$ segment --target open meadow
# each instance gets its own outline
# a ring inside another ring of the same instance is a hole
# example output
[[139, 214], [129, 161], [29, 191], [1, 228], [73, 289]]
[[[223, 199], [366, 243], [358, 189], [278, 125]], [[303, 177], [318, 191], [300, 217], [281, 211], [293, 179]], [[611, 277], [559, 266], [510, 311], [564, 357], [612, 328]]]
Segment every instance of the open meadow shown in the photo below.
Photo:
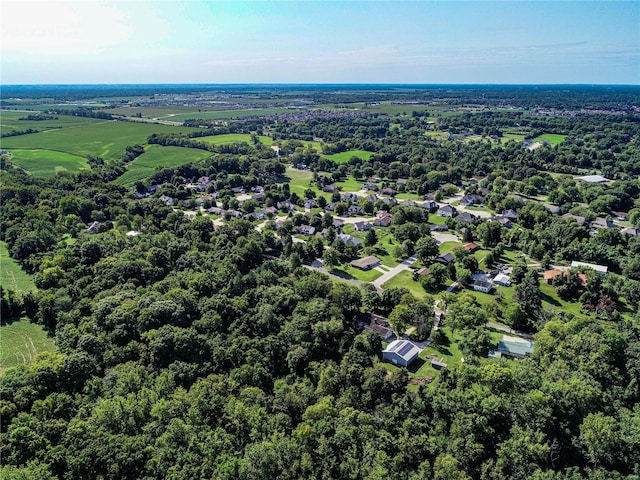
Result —
[[37, 354], [47, 351], [54, 351], [55, 347], [52, 339], [40, 325], [32, 323], [27, 318], [20, 318], [22, 319], [10, 320], [3, 319], [0, 328], [0, 373], [9, 368], [21, 365], [27, 365], [34, 361]]
[[20, 265], [13, 259], [9, 255], [6, 242], [0, 241], [0, 285], [5, 289], [15, 291], [18, 295], [22, 295], [36, 288], [32, 277], [20, 267]]
[[[249, 134], [223, 134], [221, 135], [216, 135], [196, 138], [195, 140], [205, 143], [216, 145], [238, 143], [245, 143], [252, 144], [252, 136]], [[258, 136], [259, 141], [264, 145], [269, 146], [273, 144], [272, 138], [267, 136]]]
[[348, 151], [335, 154], [326, 155], [322, 155], [322, 157], [332, 160], [339, 164], [348, 162], [352, 157], [356, 157], [363, 160], [367, 160], [374, 154], [371, 152], [360, 150], [350, 150]]
[[11, 152], [11, 160], [15, 165], [20, 167], [37, 177], [49, 177], [63, 171], [74, 173], [89, 168], [86, 158], [78, 155], [62, 152], [44, 149], [13, 149]]

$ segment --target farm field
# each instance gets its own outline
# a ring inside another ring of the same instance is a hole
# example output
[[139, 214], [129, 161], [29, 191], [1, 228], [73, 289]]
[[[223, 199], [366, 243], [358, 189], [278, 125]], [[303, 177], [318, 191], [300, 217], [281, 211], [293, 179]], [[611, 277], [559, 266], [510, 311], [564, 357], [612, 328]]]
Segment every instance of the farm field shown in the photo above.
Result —
[[75, 173], [81, 170], [89, 168], [85, 157], [69, 153], [43, 149], [15, 149], [11, 151], [11, 160], [15, 165], [24, 169], [33, 175], [39, 177], [49, 177], [54, 175], [59, 172], [64, 171]]
[[23, 270], [17, 262], [9, 256], [9, 254], [6, 242], [1, 241], [0, 244], [0, 285], [5, 289], [12, 290], [20, 295], [23, 295], [29, 291], [35, 290], [35, 285], [31, 276]]
[[[214, 145], [237, 143], [245, 143], [252, 144], [251, 134], [224, 134], [222, 135], [208, 136], [204, 137], [200, 137], [193, 139], [195, 140]], [[267, 136], [258, 136], [259, 141], [268, 147], [273, 144], [272, 138]]]
[[18, 320], [3, 322], [0, 327], [0, 372], [12, 367], [30, 364], [35, 358], [38, 353], [49, 351], [54, 351], [55, 347], [53, 341], [47, 334], [43, 328], [39, 325], [32, 323], [27, 318], [22, 318]]
[[212, 155], [212, 153], [204, 150], [182, 147], [154, 145], [149, 145], [145, 148], [145, 152], [129, 164], [126, 172], [121, 176], [112, 182], [126, 187], [133, 186], [136, 181], [142, 180], [152, 175], [158, 168], [173, 167], [187, 163], [200, 161]]
[[344, 152], [328, 155], [322, 155], [323, 157], [334, 161], [339, 164], [348, 162], [352, 157], [356, 157], [365, 160], [367, 160], [374, 154], [371, 152], [360, 150], [352, 150]]
[[298, 111], [286, 108], [259, 108], [255, 109], [221, 110], [194, 112], [175, 114], [158, 117], [160, 119], [182, 122], [192, 119], [212, 120], [219, 119], [228, 119], [252, 116], [258, 116], [273, 115], [281, 113], [292, 113]]
[[99, 157], [107, 160], [120, 158], [127, 147], [136, 144], [145, 144], [149, 136], [154, 133], [184, 133], [193, 131], [194, 129], [182, 127], [175, 127], [146, 123], [123, 122], [110, 120], [103, 120], [96, 123], [20, 136], [5, 138], [2, 143], [2, 148], [10, 150], [17, 149], [43, 149], [64, 152], [85, 157], [89, 155]]
[[534, 142], [537, 142], [548, 141], [552, 147], [559, 144], [563, 142], [566, 137], [566, 135], [556, 134], [543, 134], [533, 139]]
[[67, 115], [58, 115], [56, 114], [50, 115], [57, 118], [48, 120], [20, 120], [20, 118], [24, 118], [30, 115], [35, 115], [39, 112], [13, 112], [2, 110], [0, 118], [0, 128], [3, 133], [9, 133], [15, 131], [23, 131], [29, 129], [33, 129], [42, 132], [49, 130], [74, 127], [85, 125], [89, 125], [105, 121], [98, 119]]

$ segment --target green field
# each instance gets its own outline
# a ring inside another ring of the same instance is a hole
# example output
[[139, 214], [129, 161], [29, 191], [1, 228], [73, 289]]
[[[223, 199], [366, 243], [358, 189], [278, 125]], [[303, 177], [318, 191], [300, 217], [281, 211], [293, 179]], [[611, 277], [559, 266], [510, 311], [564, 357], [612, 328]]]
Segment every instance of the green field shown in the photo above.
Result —
[[380, 271], [373, 269], [366, 271], [361, 270], [353, 267], [349, 265], [346, 268], [342, 267], [335, 267], [332, 271], [336, 272], [348, 278], [354, 278], [363, 282], [372, 282], [383, 275]]
[[328, 155], [322, 155], [323, 157], [334, 161], [339, 164], [348, 162], [354, 156], [363, 160], [367, 160], [374, 154], [371, 152], [360, 150], [349, 150], [349, 151]]
[[[206, 143], [214, 145], [237, 143], [245, 143], [252, 144], [251, 134], [224, 134], [220, 135], [201, 137], [195, 139], [195, 140]], [[262, 144], [268, 146], [272, 145], [273, 141], [271, 137], [265, 136], [258, 136], [258, 138]]]
[[39, 112], [11, 112], [3, 109], [0, 115], [0, 128], [3, 133], [9, 133], [15, 131], [23, 131], [29, 129], [33, 129], [42, 132], [50, 130], [88, 125], [98, 123], [105, 120], [84, 117], [65, 115], [48, 115], [58, 118], [47, 120], [20, 120], [20, 118], [25, 118], [29, 115], [35, 115]]
[[126, 147], [136, 144], [145, 144], [149, 136], [154, 133], [184, 133], [193, 131], [194, 129], [146, 123], [139, 123], [103, 120], [95, 123], [26, 135], [17, 136], [2, 139], [2, 148], [10, 150], [17, 149], [40, 149], [64, 152], [84, 157], [90, 155], [107, 159], [120, 159]]
[[413, 271], [404, 270], [397, 275], [393, 277], [382, 285], [382, 289], [395, 288], [407, 288], [416, 299], [423, 299], [426, 297], [426, 293], [419, 282], [413, 280]]
[[559, 144], [563, 142], [566, 137], [566, 135], [556, 134], [543, 134], [533, 139], [534, 142], [540, 142], [545, 141], [549, 142], [551, 146], [554, 146]]
[[27, 318], [23, 318], [19, 320], [3, 322], [0, 328], [0, 372], [12, 367], [24, 364], [30, 364], [35, 358], [38, 353], [56, 350], [53, 341], [47, 334], [41, 326], [30, 322]]
[[129, 187], [134, 185], [136, 181], [142, 180], [150, 176], [159, 168], [173, 167], [184, 164], [199, 161], [209, 157], [213, 153], [204, 150], [182, 147], [154, 145], [150, 145], [145, 148], [145, 152], [129, 164], [127, 170], [123, 175], [116, 179], [113, 183], [120, 185]]
[[9, 257], [9, 253], [5, 242], [0, 242], [0, 284], [4, 289], [11, 290], [21, 295], [33, 290], [36, 288], [33, 280], [31, 276], [25, 272], [15, 260]]
[[162, 119], [178, 122], [183, 122], [192, 119], [212, 120], [219, 119], [228, 119], [252, 116], [261, 116], [272, 115], [282, 113], [291, 113], [297, 111], [285, 108], [260, 108], [258, 109], [249, 109], [227, 110], [193, 112], [177, 114], [172, 114], [158, 117]]
[[89, 168], [85, 157], [58, 151], [39, 149], [27, 150], [29, 149], [16, 149], [10, 151], [12, 155], [11, 160], [15, 165], [24, 169], [33, 175], [39, 177], [49, 177], [54, 175], [59, 172], [64, 171], [75, 173], [81, 170]]

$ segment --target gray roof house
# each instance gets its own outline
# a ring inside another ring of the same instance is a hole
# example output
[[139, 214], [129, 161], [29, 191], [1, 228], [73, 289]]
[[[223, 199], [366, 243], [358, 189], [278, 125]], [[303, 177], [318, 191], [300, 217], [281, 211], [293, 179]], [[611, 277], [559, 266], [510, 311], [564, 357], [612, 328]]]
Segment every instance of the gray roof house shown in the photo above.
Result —
[[444, 205], [437, 210], [437, 212], [439, 216], [448, 217], [454, 217], [457, 213], [457, 212], [456, 208], [449, 205]]

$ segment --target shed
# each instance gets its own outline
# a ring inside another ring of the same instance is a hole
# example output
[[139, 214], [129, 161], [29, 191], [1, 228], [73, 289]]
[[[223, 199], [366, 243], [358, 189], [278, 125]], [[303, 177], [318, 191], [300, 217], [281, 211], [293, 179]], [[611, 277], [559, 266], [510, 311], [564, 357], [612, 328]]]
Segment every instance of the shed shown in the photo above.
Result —
[[532, 354], [534, 350], [533, 342], [524, 340], [520, 341], [516, 341], [508, 340], [503, 338], [498, 345], [498, 350], [502, 356], [508, 357], [516, 359], [522, 359]]
[[510, 284], [510, 279], [507, 275], [500, 273], [493, 279], [493, 282], [498, 285], [509, 287], [511, 283]]
[[388, 345], [383, 351], [383, 360], [385, 360], [396, 365], [407, 367], [414, 362], [420, 353], [420, 349], [413, 343], [407, 340], [395, 340]]

